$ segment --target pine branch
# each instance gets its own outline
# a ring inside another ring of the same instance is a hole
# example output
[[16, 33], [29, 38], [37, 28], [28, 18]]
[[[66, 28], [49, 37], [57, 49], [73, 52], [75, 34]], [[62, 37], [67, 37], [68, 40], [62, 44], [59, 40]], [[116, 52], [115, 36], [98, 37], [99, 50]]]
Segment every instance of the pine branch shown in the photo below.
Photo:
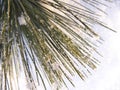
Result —
[[36, 87], [41, 81], [45, 90], [47, 89], [45, 80], [47, 80], [51, 86], [54, 82], [58, 84], [58, 88], [62, 86], [63, 84], [67, 86], [65, 82], [65, 77], [74, 87], [74, 84], [70, 78], [72, 76], [77, 73], [83, 81], [86, 77], [86, 74], [90, 72], [91, 69], [95, 69], [97, 64], [100, 63], [92, 55], [93, 52], [97, 52], [95, 44], [91, 40], [94, 38], [100, 37], [99, 36], [92, 27], [94, 24], [98, 24], [102, 26], [111, 30], [113, 30], [98, 20], [99, 15], [93, 10], [84, 5], [90, 4], [91, 7], [95, 8], [104, 13], [106, 13], [96, 6], [100, 4], [107, 7], [104, 3], [96, 0], [81, 0], [84, 4], [78, 2], [74, 0], [70, 0], [78, 6], [73, 5], [61, 0], [0, 0], [0, 34], [1, 32], [0, 41], [0, 55], [2, 68], [0, 72], [1, 74], [1, 90], [13, 90], [14, 83], [16, 86], [16, 90], [19, 90], [19, 74], [23, 71], [26, 78], [26, 82], [30, 84], [30, 90], [36, 90]]

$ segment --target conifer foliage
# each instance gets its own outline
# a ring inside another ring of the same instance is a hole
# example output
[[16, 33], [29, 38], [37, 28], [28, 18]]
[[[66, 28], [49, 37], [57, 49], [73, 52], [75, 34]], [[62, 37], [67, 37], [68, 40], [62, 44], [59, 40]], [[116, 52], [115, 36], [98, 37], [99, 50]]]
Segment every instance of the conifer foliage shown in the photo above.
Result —
[[99, 5], [107, 6], [98, 0], [80, 0], [80, 3], [76, 0], [19, 0], [0, 0], [0, 80], [0, 90], [14, 90], [15, 87], [17, 88], [15, 90], [19, 90], [19, 77], [22, 72], [26, 78], [27, 83], [29, 83], [29, 90], [36, 90], [36, 86], [41, 83], [45, 90], [46, 90], [46, 81], [51, 87], [53, 83], [56, 83], [58, 90], [64, 84], [67, 88], [66, 81], [67, 79], [74, 87], [74, 84], [70, 78], [75, 74], [79, 75], [79, 76], [83, 81], [90, 72], [91, 69], [95, 69], [98, 63], [97, 59], [92, 56], [92, 53], [95, 52], [97, 53], [96, 46], [93, 39], [99, 37], [95, 32], [93, 25], [98, 24], [106, 28], [110, 29], [98, 19], [99, 15], [94, 11], [94, 9], [98, 10], [104, 13], [98, 6]]

